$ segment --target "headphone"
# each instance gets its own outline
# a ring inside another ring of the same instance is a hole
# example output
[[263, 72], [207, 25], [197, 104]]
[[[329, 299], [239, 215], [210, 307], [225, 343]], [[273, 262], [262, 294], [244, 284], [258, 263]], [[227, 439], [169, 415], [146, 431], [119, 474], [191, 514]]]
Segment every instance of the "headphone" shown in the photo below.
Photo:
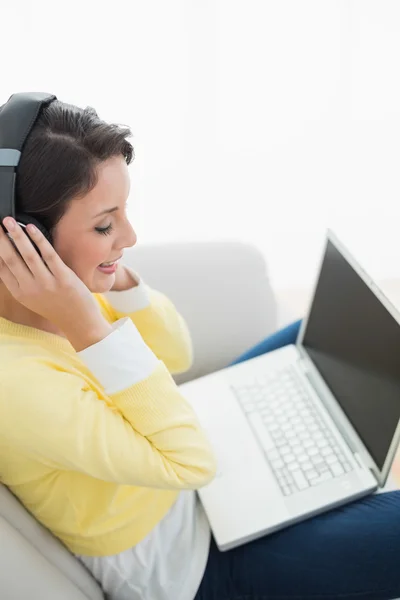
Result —
[[18, 166], [24, 145], [43, 108], [58, 98], [54, 95], [38, 92], [29, 92], [27, 93], [14, 93], [0, 109], [0, 224], [7, 233], [2, 221], [7, 216], [11, 216], [18, 222], [25, 232], [26, 227], [30, 222], [40, 230], [50, 243], [52, 242], [50, 233], [44, 226], [31, 216], [23, 213], [16, 213], [16, 179], [18, 171]]

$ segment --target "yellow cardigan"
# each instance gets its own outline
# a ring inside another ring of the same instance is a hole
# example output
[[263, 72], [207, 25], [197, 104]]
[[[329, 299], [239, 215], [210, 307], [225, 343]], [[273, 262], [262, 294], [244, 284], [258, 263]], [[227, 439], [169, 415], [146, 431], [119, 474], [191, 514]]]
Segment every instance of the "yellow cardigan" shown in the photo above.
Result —
[[187, 371], [193, 358], [188, 327], [169, 299], [158, 291], [148, 288], [150, 305], [134, 313], [124, 314], [115, 310], [103, 296], [95, 295], [107, 320], [111, 323], [123, 317], [130, 317], [146, 343], [158, 358], [157, 365], [149, 377], [115, 394], [106, 395], [104, 389], [65, 338], [0, 318], [0, 481], [7, 485], [37, 519], [54, 533], [73, 553], [94, 556], [112, 555], [123, 551], [141, 541], [163, 517], [175, 501], [179, 490], [199, 488], [211, 480], [215, 472], [214, 457], [206, 437], [191, 409], [169, 374]]

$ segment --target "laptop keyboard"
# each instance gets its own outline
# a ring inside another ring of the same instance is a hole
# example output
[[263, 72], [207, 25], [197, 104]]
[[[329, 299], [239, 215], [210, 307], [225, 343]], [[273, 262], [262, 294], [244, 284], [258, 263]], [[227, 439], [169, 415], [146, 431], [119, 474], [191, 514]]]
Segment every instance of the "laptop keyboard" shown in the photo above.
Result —
[[256, 436], [264, 451], [278, 483], [285, 497], [346, 474], [354, 469], [343, 453], [331, 431], [313, 404], [294, 368], [289, 366], [271, 376], [257, 376], [256, 380], [231, 387], [241, 406]]

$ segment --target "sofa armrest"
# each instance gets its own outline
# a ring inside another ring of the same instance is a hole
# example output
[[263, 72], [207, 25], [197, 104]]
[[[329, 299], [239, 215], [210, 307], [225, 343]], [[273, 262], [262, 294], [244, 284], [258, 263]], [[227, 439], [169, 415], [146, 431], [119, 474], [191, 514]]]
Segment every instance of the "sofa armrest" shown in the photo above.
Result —
[[[41, 525], [6, 487], [0, 484], [0, 596], [1, 600], [17, 598], [23, 600], [43, 599], [62, 600], [69, 598], [91, 600], [102, 600], [103, 596], [101, 589], [86, 569], [65, 547], [51, 532]], [[22, 577], [18, 578], [17, 573], [21, 573]], [[31, 591], [25, 594], [25, 590]]]
[[236, 241], [210, 241], [139, 245], [125, 252], [125, 263], [137, 271], [146, 283], [164, 293], [171, 299], [188, 324], [192, 337], [194, 349], [194, 363], [189, 371], [174, 378], [179, 384], [227, 366], [231, 360], [277, 329], [277, 306], [268, 275], [267, 265], [260, 251], [253, 245]]
[[[64, 573], [51, 563], [13, 526], [0, 516], [0, 537], [1, 541], [0, 554], [0, 597], [5, 600], [89, 600], [90, 597], [80, 590]], [[103, 596], [99, 592], [99, 598]]]

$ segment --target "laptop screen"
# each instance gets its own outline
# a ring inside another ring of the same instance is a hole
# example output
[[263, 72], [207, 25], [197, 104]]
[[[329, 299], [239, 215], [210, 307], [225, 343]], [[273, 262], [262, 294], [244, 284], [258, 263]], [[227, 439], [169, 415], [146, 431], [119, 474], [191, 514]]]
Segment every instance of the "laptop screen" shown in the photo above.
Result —
[[400, 326], [393, 317], [329, 239], [302, 344], [378, 466], [382, 469], [400, 417]]

